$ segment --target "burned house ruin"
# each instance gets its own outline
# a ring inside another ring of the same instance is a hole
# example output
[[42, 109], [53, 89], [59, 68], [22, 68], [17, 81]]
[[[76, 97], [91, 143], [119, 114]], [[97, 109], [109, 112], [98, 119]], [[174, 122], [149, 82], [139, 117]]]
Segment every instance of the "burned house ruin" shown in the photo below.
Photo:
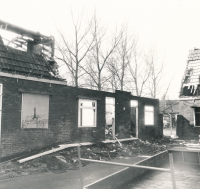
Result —
[[[121, 91], [115, 91], [115, 93], [87, 89], [68, 86], [66, 81], [57, 76], [56, 69], [56, 63], [53, 58], [54, 54], [54, 40], [38, 33], [31, 32], [19, 27], [0, 21], [1, 28], [13, 31], [22, 35], [11, 42], [18, 44], [27, 45], [25, 50], [11, 47], [5, 44], [0, 36], [0, 115], [1, 156], [7, 156], [17, 153], [22, 152], [56, 143], [95, 142], [103, 141], [107, 139], [112, 140], [116, 138], [123, 139], [133, 137], [144, 139], [155, 138], [163, 134], [159, 126], [159, 99], [145, 98], [134, 96], [129, 92]], [[50, 50], [45, 49], [50, 47]], [[46, 45], [48, 47], [42, 48]]]

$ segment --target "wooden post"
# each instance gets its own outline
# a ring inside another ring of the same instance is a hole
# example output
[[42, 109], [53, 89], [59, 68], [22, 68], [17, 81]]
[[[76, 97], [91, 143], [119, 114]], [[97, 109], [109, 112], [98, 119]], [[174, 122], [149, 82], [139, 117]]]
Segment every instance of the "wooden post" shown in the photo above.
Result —
[[115, 139], [115, 118], [112, 118], [112, 135], [114, 141]]
[[172, 181], [173, 189], [176, 189], [176, 184], [175, 180], [174, 167], [173, 158], [173, 154], [171, 153], [169, 153], [169, 160], [171, 173]]
[[1, 158], [3, 153], [2, 150], [3, 152], [2, 144], [1, 139], [2, 141], [2, 132], [1, 125], [2, 111], [2, 100], [3, 88], [3, 84], [0, 84], [0, 158]]
[[83, 181], [82, 168], [81, 159], [80, 161], [81, 156], [80, 145], [78, 145], [77, 148], [78, 153], [79, 165], [80, 181], [80, 189], [83, 189]]

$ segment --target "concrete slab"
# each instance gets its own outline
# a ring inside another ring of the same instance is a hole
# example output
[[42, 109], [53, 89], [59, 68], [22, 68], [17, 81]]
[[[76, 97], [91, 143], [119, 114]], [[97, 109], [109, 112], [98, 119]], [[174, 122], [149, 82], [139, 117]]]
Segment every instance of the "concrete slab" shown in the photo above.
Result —
[[[80, 184], [79, 171], [77, 170], [68, 170], [67, 172], [60, 174], [55, 174], [51, 172], [41, 174], [24, 176], [1, 180], [0, 183], [0, 188], [3, 189], [14, 189], [12, 188], [19, 189], [25, 188], [32, 189], [36, 189], [40, 188], [45, 189], [78, 189], [80, 188]], [[102, 178], [106, 176], [114, 173], [123, 169], [123, 167], [119, 166], [105, 165], [93, 163], [91, 163], [84, 167], [83, 168], [83, 184], [86, 185]], [[134, 164], [145, 158], [143, 157], [139, 157], [141, 158], [136, 157], [132, 157], [130, 158], [122, 159], [118, 159], [112, 160], [113, 162], [130, 163]]]
[[[134, 179], [130, 182], [123, 186], [117, 189], [122, 189], [120, 188], [127, 189], [172, 189], [171, 174], [164, 172], [150, 171], [143, 175], [142, 175], [138, 178]], [[190, 189], [188, 188], [195, 189], [200, 189], [200, 166], [182, 163], [176, 163], [175, 166], [175, 171], [176, 185], [177, 189]], [[165, 165], [166, 168], [170, 165]]]
[[[109, 175], [108, 175], [105, 177], [90, 184], [85, 186], [85, 189], [113, 189], [123, 185], [124, 183], [128, 182], [134, 178], [135, 178], [144, 173], [147, 172], [147, 169], [139, 168], [132, 168], [128, 167]], [[155, 167], [159, 167], [163, 165], [167, 160], [169, 163], [169, 157], [167, 151], [165, 151], [148, 158], [137, 163], [135, 164], [138, 165], [148, 166]], [[170, 172], [169, 174], [168, 172], [167, 174], [171, 176]]]

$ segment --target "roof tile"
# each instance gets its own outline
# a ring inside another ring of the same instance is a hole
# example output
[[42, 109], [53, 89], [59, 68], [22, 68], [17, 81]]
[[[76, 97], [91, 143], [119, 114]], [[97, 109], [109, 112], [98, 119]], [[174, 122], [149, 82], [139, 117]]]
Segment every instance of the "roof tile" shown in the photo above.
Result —
[[[49, 62], [41, 55], [27, 53], [27, 52], [14, 49], [8, 46], [7, 48], [5, 47], [1, 37], [0, 35], [0, 65], [1, 71], [7, 71], [5, 72], [11, 71], [15, 71], [19, 74], [22, 73], [20, 74], [24, 75], [24, 73], [30, 74], [31, 72], [31, 76], [39, 77], [42, 75], [47, 77], [45, 78], [52, 78], [52, 76], [50, 73], [48, 68]], [[59, 79], [55, 77], [54, 77], [57, 81]]]

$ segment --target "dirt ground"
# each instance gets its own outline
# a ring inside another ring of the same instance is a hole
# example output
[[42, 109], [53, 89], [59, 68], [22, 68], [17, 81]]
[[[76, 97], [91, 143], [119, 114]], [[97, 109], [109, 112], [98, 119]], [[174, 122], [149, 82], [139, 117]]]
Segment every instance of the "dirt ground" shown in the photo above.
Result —
[[[51, 171], [55, 173], [62, 173], [68, 170], [74, 170], [78, 169], [78, 165], [77, 148], [72, 147], [44, 156], [20, 164], [16, 161], [10, 161], [0, 164], [0, 179], [17, 177], [22, 176]], [[81, 157], [86, 158], [98, 160], [108, 160], [118, 158], [135, 157], [145, 155], [152, 155], [167, 149], [167, 146], [162, 144], [170, 142], [169, 140], [165, 139], [161, 139], [162, 143], [160, 145], [154, 141], [153, 143], [146, 142], [139, 140], [134, 140], [129, 142], [104, 144], [102, 143], [90, 146], [81, 146]], [[87, 166], [84, 162], [82, 166]]]
[[[184, 142], [179, 140], [175, 140], [168, 137], [162, 137], [164, 138], [151, 141], [143, 141], [139, 140], [128, 141], [121, 143], [118, 142], [106, 144], [101, 143], [90, 146], [81, 146], [81, 157], [89, 159], [101, 160], [105, 161], [112, 160], [119, 158], [124, 159], [128, 157], [132, 157], [151, 156], [172, 147], [177, 146], [184, 146]], [[57, 174], [66, 172], [68, 170], [78, 170], [78, 165], [77, 148], [72, 147], [57, 152], [28, 161], [20, 164], [16, 161], [10, 161], [0, 164], [0, 180], [10, 178], [29, 175], [46, 172], [50, 171]], [[82, 166], [87, 166], [88, 163], [82, 163]]]

